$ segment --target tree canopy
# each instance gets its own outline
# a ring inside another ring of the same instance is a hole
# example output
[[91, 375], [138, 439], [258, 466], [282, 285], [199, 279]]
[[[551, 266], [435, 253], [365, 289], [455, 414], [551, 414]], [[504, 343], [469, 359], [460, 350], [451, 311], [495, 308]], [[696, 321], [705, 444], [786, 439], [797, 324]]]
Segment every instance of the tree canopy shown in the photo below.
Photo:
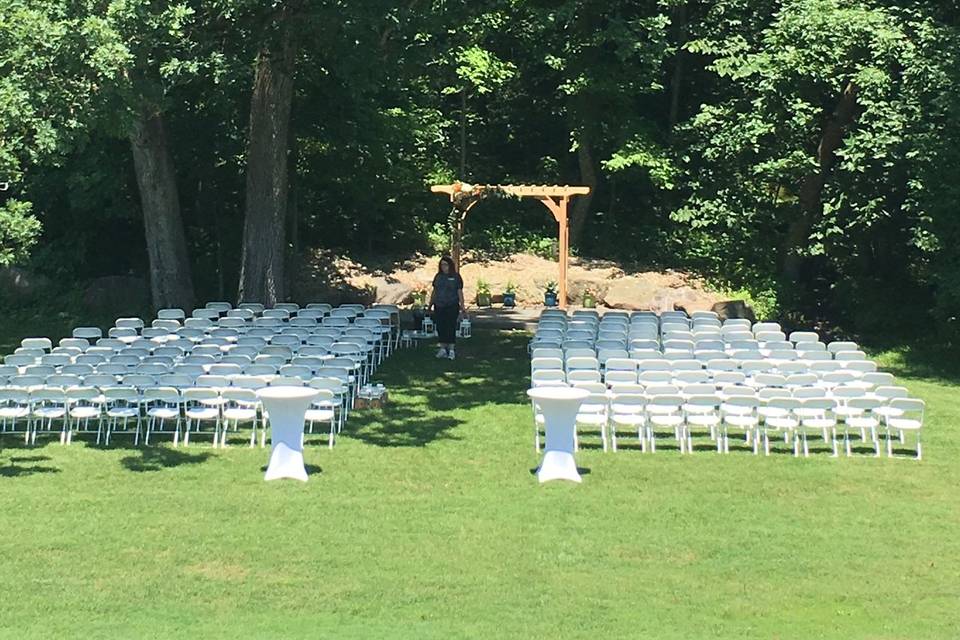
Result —
[[[216, 297], [283, 299], [303, 255], [315, 247], [390, 255], [430, 248], [448, 213], [426, 187], [445, 182], [585, 184], [593, 190], [572, 209], [572, 242], [581, 254], [698, 271], [720, 285], [776, 300], [782, 312], [840, 320], [867, 330], [889, 324], [889, 292], [904, 292], [901, 303], [931, 312], [949, 327], [960, 311], [960, 225], [956, 212], [959, 86], [960, 29], [952, 2], [929, 0], [907, 4], [884, 0], [453, 0], [270, 2], [199, 0], [159, 3], [142, 0], [0, 0], [0, 184], [0, 265], [21, 262], [68, 281], [132, 271], [151, 280], [156, 306]], [[505, 201], [472, 235], [480, 243], [551, 234], [553, 223], [519, 203]]]

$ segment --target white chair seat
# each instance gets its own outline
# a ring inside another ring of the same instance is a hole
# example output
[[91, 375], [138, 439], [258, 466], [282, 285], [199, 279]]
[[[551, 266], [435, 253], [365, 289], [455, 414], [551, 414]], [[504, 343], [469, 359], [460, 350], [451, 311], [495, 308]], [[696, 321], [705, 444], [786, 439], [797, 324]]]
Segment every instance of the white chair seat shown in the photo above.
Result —
[[919, 420], [906, 418], [889, 418], [888, 423], [889, 427], [899, 430], [917, 430], [921, 429], [922, 424]]
[[614, 415], [611, 419], [613, 423], [623, 425], [634, 426], [646, 424], [646, 417], [641, 414], [624, 414], [622, 415]]
[[835, 427], [837, 422], [833, 419], [827, 418], [804, 418], [801, 424], [805, 427], [816, 429], [822, 429]]
[[159, 407], [148, 410], [147, 415], [152, 418], [169, 419], [179, 417], [179, 410], [175, 408], [169, 408]]
[[672, 427], [676, 427], [683, 423], [683, 417], [679, 415], [650, 415], [648, 421], [657, 426]]
[[582, 424], [597, 425], [606, 424], [607, 420], [606, 416], [602, 414], [596, 414], [588, 413], [586, 414], [578, 414], [576, 420], [577, 424]]
[[794, 418], [786, 416], [770, 416], [765, 419], [764, 424], [769, 428], [781, 430], [787, 430], [796, 429], [799, 425], [799, 421]]
[[725, 423], [732, 426], [743, 428], [755, 427], [758, 423], [757, 417], [753, 416], [748, 416], [728, 415], [723, 418]]
[[80, 419], [87, 419], [97, 417], [101, 414], [100, 409], [95, 407], [76, 407], [78, 408], [71, 409], [69, 413], [70, 417]]
[[688, 424], [701, 427], [712, 427], [720, 424], [720, 418], [716, 415], [711, 415], [696, 414], [692, 415], [688, 415], [686, 419]]
[[55, 419], [64, 417], [66, 413], [65, 409], [56, 407], [45, 407], [41, 408], [34, 409], [33, 415], [45, 419]]
[[308, 409], [305, 414], [305, 422], [326, 422], [334, 419], [335, 415], [334, 411], [330, 409]]
[[219, 409], [214, 407], [198, 407], [185, 410], [185, 415], [188, 419], [195, 420], [209, 420], [216, 419], [219, 415]]
[[120, 407], [107, 410], [106, 415], [112, 418], [126, 418], [137, 417], [139, 414], [139, 409], [132, 407]]
[[886, 406], [876, 407], [873, 412], [878, 415], [887, 418], [898, 417], [903, 414], [903, 410], [893, 407]]
[[845, 420], [846, 424], [853, 428], [860, 429], [872, 429], [879, 426], [879, 422], [876, 418], [869, 416], [865, 417], [852, 417]]
[[29, 410], [25, 407], [9, 407], [0, 409], [0, 418], [7, 419], [14, 419], [26, 417], [29, 413]]
[[252, 420], [256, 415], [256, 409], [249, 408], [231, 408], [224, 410], [223, 417], [228, 420], [237, 420], [241, 421]]

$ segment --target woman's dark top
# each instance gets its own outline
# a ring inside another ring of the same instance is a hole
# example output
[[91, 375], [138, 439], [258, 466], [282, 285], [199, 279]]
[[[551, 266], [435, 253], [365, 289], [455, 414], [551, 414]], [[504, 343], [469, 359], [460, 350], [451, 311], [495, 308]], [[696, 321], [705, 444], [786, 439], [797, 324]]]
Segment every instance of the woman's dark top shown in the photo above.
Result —
[[437, 273], [433, 281], [434, 295], [433, 300], [435, 307], [448, 307], [452, 306], [459, 307], [459, 292], [463, 287], [463, 281], [460, 275], [456, 273], [449, 274], [441, 273]]

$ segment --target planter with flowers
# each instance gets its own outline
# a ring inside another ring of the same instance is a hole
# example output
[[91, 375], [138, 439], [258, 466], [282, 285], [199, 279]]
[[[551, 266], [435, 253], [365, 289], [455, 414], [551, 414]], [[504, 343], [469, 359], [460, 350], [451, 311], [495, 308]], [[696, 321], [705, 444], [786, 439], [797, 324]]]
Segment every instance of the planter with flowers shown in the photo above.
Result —
[[491, 292], [489, 284], [482, 279], [478, 279], [476, 291], [476, 302], [479, 307], [489, 307], [491, 304]]
[[512, 308], [516, 306], [516, 285], [512, 281], [508, 281], [504, 289], [503, 298], [503, 307]]
[[558, 306], [558, 286], [556, 282], [552, 281], [546, 285], [544, 293], [544, 304], [548, 307], [554, 307]]

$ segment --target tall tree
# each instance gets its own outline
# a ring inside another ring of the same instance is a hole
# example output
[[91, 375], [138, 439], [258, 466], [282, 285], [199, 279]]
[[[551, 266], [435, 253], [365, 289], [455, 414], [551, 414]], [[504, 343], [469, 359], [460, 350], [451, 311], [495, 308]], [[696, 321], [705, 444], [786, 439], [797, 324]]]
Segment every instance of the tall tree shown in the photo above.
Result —
[[238, 295], [240, 300], [261, 302], [270, 306], [286, 297], [285, 269], [289, 171], [288, 167], [290, 120], [293, 96], [296, 49], [294, 26], [296, 7], [288, 3], [281, 6], [272, 18], [270, 36], [258, 51], [251, 103], [247, 158], [246, 203], [240, 277]]

